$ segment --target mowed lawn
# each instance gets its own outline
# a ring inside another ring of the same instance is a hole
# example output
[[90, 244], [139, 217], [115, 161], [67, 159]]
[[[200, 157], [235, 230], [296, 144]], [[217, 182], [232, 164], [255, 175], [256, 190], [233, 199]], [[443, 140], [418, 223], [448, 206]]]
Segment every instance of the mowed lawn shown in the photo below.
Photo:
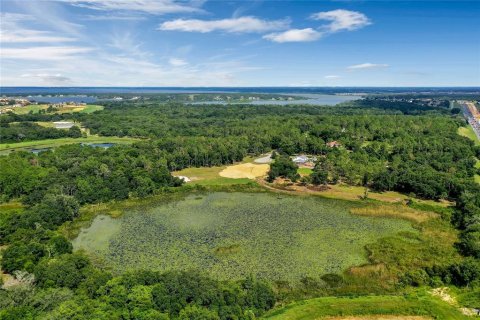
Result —
[[57, 147], [62, 145], [80, 143], [105, 143], [126, 144], [141, 140], [136, 138], [130, 138], [91, 136], [89, 136], [85, 138], [70, 138], [48, 139], [42, 140], [21, 142], [15, 143], [4, 143], [0, 144], [0, 151], [15, 150], [34, 148], [52, 148]]
[[[303, 320], [326, 319], [337, 320], [346, 319], [350, 320], [357, 319], [367, 320], [386, 319], [398, 320], [403, 319], [434, 319], [445, 320], [470, 319], [455, 308], [426, 292], [421, 292], [404, 296], [380, 296], [350, 297], [329, 297], [319, 298], [296, 302], [286, 306], [269, 312], [264, 318], [274, 320]], [[417, 316], [410, 318], [407, 316]], [[378, 317], [381, 315], [385, 317]]]
[[[80, 106], [82, 105], [74, 106], [76, 105], [70, 106], [66, 105], [66, 106], [59, 108], [60, 109], [54, 113], [70, 113], [74, 112], [87, 113], [91, 113], [99, 110], [103, 110], [105, 107], [98, 105], [90, 105]], [[39, 110], [45, 110], [50, 106], [47, 104], [40, 104], [38, 105], [29, 105], [15, 108], [11, 108], [15, 114], [27, 114], [31, 112], [35, 114], [39, 112]], [[7, 105], [4, 109], [9, 107]]]
[[458, 130], [458, 134], [462, 136], [466, 137], [474, 141], [475, 145], [480, 145], [480, 141], [473, 130], [474, 129], [470, 126], [466, 126], [468, 127], [460, 127]]
[[197, 169], [196, 167], [188, 168], [177, 171], [171, 172], [175, 176], [185, 176], [191, 179], [191, 184], [204, 185], [225, 185], [244, 184], [253, 183], [253, 180], [246, 178], [237, 178], [223, 177], [219, 174], [228, 168], [235, 165], [230, 166], [199, 167]]

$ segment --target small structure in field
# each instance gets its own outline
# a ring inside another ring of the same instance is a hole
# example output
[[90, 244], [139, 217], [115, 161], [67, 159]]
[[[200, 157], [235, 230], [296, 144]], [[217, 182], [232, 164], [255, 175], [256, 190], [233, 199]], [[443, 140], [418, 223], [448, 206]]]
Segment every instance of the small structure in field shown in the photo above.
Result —
[[332, 148], [339, 147], [342, 145], [337, 141], [330, 141], [332, 142], [328, 142], [327, 141], [326, 146]]
[[182, 180], [186, 183], [187, 182], [191, 182], [191, 179], [186, 176], [175, 176], [178, 178]]
[[74, 123], [69, 121], [57, 121], [53, 123], [56, 129], [68, 129], [74, 126]]

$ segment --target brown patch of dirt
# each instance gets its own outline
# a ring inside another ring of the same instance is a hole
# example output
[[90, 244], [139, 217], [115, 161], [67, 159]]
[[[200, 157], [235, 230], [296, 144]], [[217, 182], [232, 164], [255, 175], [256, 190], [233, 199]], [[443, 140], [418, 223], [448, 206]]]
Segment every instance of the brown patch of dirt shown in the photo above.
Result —
[[223, 177], [236, 179], [241, 178], [256, 179], [254, 178], [265, 176], [269, 169], [269, 164], [261, 164], [245, 163], [241, 164], [229, 166], [220, 172], [219, 175]]

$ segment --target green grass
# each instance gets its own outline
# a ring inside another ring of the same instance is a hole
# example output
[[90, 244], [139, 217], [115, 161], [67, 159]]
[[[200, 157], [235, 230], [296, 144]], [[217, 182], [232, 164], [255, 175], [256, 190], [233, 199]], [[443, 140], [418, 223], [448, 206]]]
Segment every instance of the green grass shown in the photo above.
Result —
[[[172, 174], [176, 176], [184, 176], [189, 177], [192, 181], [188, 184], [197, 185], [208, 186], [212, 186], [239, 185], [253, 183], [253, 180], [245, 178], [241, 178], [237, 179], [222, 177], [218, 174], [228, 166], [216, 166], [214, 167], [195, 167], [183, 169], [184, 170], [174, 171]], [[243, 162], [251, 162], [252, 158], [246, 157]]]
[[473, 130], [474, 129], [470, 126], [466, 126], [468, 127], [460, 127], [458, 130], [458, 134], [460, 134], [460, 135], [468, 138], [473, 141], [474, 141], [475, 145], [480, 145], [480, 141]]
[[15, 114], [26, 114], [30, 112], [36, 113], [40, 110], [46, 109], [49, 106], [45, 105], [27, 105], [27, 106], [16, 108], [13, 109]]
[[217, 177], [215, 178], [206, 180], [194, 181], [193, 180], [192, 184], [207, 186], [214, 186], [219, 185], [217, 186], [230, 185], [247, 184], [252, 183], [256, 183], [250, 179], [246, 178], [242, 178], [236, 179], [221, 177]]
[[[59, 110], [52, 113], [70, 113], [74, 112], [87, 113], [91, 113], [99, 110], [103, 110], [104, 108], [103, 106], [95, 105], [87, 105], [83, 106], [67, 106], [59, 108]], [[37, 105], [29, 105], [21, 107], [11, 108], [15, 114], [27, 114], [31, 112], [35, 114], [39, 112], [39, 110], [46, 110], [50, 104], [41, 104]], [[8, 109], [8, 106], [4, 107]]]
[[264, 316], [265, 319], [278, 320], [309, 320], [320, 319], [335, 316], [358, 316], [381, 315], [394, 315], [405, 316], [409, 315], [424, 316], [428, 319], [432, 318], [440, 320], [470, 319], [459, 312], [460, 311], [437, 298], [432, 296], [423, 290], [420, 290], [411, 294], [399, 296], [374, 296], [348, 297], [329, 297], [319, 298], [296, 302], [279, 309], [272, 310]]
[[6, 143], [0, 144], [0, 150], [18, 150], [32, 148], [50, 148], [57, 147], [62, 145], [78, 143], [116, 143], [120, 144], [125, 143], [132, 143], [140, 140], [135, 138], [106, 137], [94, 136], [89, 136], [85, 138], [68, 138], [50, 139], [31, 141], [22, 142], [14, 143]]
[[83, 113], [92, 113], [96, 111], [103, 110], [104, 108], [104, 106], [96, 105], [86, 105], [84, 109], [78, 112]]
[[301, 175], [310, 175], [313, 171], [312, 169], [308, 168], [298, 168], [297, 172]]
[[365, 246], [383, 237], [393, 236], [399, 232], [416, 233], [409, 222], [403, 220], [376, 218], [351, 215], [349, 209], [363, 204], [351, 202], [310, 197], [288, 196], [269, 193], [231, 193], [217, 192], [200, 196], [191, 194], [180, 201], [152, 203], [129, 208], [116, 219], [103, 215], [96, 217], [89, 228], [83, 230], [73, 242], [75, 249], [85, 249], [98, 261], [104, 260], [105, 265], [117, 272], [140, 268], [164, 271], [172, 269], [178, 270], [199, 269], [221, 279], [240, 279], [252, 274], [258, 277], [274, 280], [285, 280], [296, 284], [304, 275], [317, 279], [323, 274], [332, 272], [339, 273], [351, 266], [367, 263]]

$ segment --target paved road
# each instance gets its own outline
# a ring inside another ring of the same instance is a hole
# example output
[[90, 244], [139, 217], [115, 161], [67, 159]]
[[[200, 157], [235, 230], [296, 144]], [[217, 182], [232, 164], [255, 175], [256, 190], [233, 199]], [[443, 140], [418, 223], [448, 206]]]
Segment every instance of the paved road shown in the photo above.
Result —
[[462, 102], [458, 102], [461, 104], [464, 115], [467, 120], [472, 127], [474, 131], [478, 138], [479, 140], [480, 138], [480, 125], [478, 121], [479, 118], [480, 120], [480, 114], [476, 108], [473, 102], [463, 101]]

